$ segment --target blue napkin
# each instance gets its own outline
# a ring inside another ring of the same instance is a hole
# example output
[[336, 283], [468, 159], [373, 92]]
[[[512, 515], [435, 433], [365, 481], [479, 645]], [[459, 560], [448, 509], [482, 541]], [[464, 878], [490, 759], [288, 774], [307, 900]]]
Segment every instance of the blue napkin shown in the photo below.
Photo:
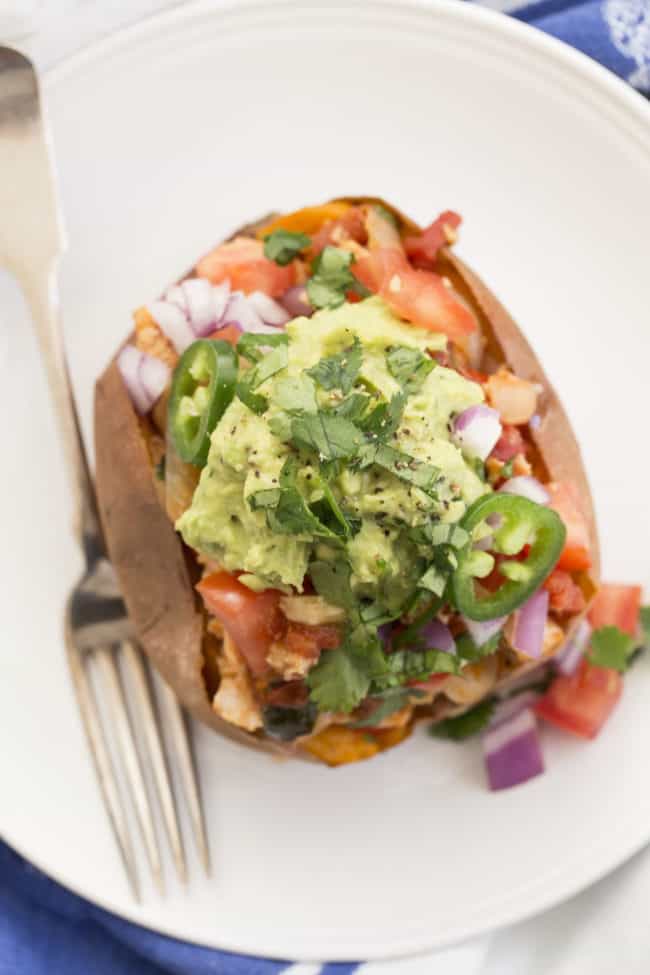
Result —
[[[191, 945], [158, 935], [115, 917], [57, 885], [0, 842], [0, 975], [201, 975], [277, 975], [288, 970], [293, 963], [242, 956]], [[531, 24], [585, 52], [641, 91], [650, 96], [650, 0], [538, 0], [524, 4], [513, 0], [486, 0], [491, 7], [500, 6], [518, 19]], [[348, 975], [358, 969], [358, 963], [323, 965], [320, 975]]]

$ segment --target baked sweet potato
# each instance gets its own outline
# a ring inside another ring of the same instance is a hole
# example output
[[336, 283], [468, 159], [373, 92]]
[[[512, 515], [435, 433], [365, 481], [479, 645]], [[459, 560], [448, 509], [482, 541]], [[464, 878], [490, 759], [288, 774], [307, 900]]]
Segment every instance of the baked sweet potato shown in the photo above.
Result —
[[[193, 552], [184, 545], [166, 512], [154, 469], [164, 431], [159, 430], [167, 400], [148, 416], [140, 417], [133, 407], [115, 358], [95, 385], [96, 482], [99, 506], [110, 555], [117, 572], [133, 624], [144, 651], [193, 716], [234, 741], [279, 755], [319, 759], [333, 765], [367, 757], [405, 738], [409, 725], [333, 731], [332, 721], [318, 723], [312, 736], [289, 743], [273, 740], [260, 731], [248, 732], [217, 715], [211, 704], [224, 670], [219, 626], [211, 626], [195, 587], [203, 571]], [[534, 425], [527, 428], [533, 472], [547, 479], [575, 484], [588, 526], [592, 563], [590, 571], [572, 573], [587, 603], [594, 590], [599, 564], [598, 538], [589, 486], [580, 451], [565, 412], [531, 348], [512, 318], [480, 278], [453, 253], [446, 240], [430, 266], [477, 317], [483, 338], [483, 349], [468, 368], [472, 377], [508, 366], [516, 376], [541, 388]], [[420, 228], [383, 200], [353, 197], [339, 200], [282, 217], [270, 216], [242, 229], [230, 239], [248, 237], [254, 240], [279, 227], [324, 238], [341, 225], [363, 205], [378, 204], [391, 214], [400, 240], [419, 238]], [[502, 660], [483, 692], [478, 669], [473, 678], [478, 689], [463, 701], [464, 686], [452, 694], [454, 677], [410, 716], [408, 724], [424, 716], [437, 719], [463, 711], [498, 684], [514, 681], [536, 663], [523, 661], [511, 653]], [[563, 617], [560, 627], [562, 640], [579, 619], [584, 609]], [[175, 353], [163, 335], [164, 355], [174, 363]], [[140, 314], [138, 328], [147, 330], [147, 319]]]

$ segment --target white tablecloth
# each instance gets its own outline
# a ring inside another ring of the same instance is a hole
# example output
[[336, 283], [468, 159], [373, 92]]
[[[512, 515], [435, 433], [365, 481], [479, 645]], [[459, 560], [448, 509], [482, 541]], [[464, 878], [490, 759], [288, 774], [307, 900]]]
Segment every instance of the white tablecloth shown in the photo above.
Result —
[[[361, 966], [362, 975], [650, 975], [650, 928], [647, 906], [650, 902], [650, 852], [646, 851], [586, 892], [535, 918], [496, 933], [432, 955], [386, 963], [373, 963]], [[47, 67], [73, 51], [121, 26], [134, 22], [156, 11], [179, 5], [184, 0], [0, 0], [0, 40], [17, 44], [34, 58], [41, 67]], [[318, 967], [313, 965], [297, 965], [290, 969], [292, 975], [313, 975]], [[487, 6], [505, 9], [514, 6], [513, 0], [485, 0]]]

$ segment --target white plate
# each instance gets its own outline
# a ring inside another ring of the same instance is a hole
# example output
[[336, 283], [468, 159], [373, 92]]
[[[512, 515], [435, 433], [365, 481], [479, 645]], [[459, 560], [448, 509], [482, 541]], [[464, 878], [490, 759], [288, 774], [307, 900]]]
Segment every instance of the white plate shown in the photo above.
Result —
[[[564, 396], [585, 449], [601, 518], [605, 569], [610, 578], [648, 582], [650, 457], [644, 439], [650, 347], [650, 194], [650, 112], [643, 100], [593, 63], [535, 31], [464, 3], [210, 3], [192, 4], [126, 31], [72, 59], [45, 79], [70, 239], [62, 277], [67, 338], [87, 433], [93, 380], [128, 327], [130, 309], [153, 296], [210, 245], [239, 224], [272, 208], [288, 209], [343, 193], [382, 194], [424, 222], [446, 206], [461, 209], [466, 221], [460, 251], [476, 265], [522, 323]], [[213, 880], [203, 880], [193, 859], [189, 889], [178, 888], [167, 863], [169, 895], [162, 901], [149, 888], [139, 908], [129, 896], [89, 763], [64, 665], [60, 634], [63, 599], [80, 565], [69, 531], [66, 487], [33, 339], [15, 289], [3, 280], [4, 349], [0, 390], [4, 459], [0, 613], [3, 625], [3, 674], [0, 683], [0, 827], [9, 842], [56, 878], [119, 914], [181, 938], [246, 952], [304, 958], [376, 958], [433, 948], [530, 915], [575, 892], [618, 864], [650, 838], [650, 780], [645, 742], [650, 734], [650, 667], [640, 664], [629, 680], [624, 700], [601, 739], [590, 745], [545, 732], [546, 775], [508, 793], [488, 793], [478, 749], [433, 742], [423, 735], [369, 763], [337, 770], [275, 762], [197, 729], [196, 737], [215, 867]]]

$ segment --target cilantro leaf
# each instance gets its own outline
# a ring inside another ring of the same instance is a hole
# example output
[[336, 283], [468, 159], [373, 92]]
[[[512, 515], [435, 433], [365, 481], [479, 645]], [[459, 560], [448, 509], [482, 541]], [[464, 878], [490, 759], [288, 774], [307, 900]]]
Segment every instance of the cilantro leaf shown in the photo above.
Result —
[[237, 352], [245, 358], [254, 363], [258, 363], [265, 355], [265, 349], [270, 349], [288, 345], [288, 335], [284, 332], [279, 332], [275, 334], [245, 332], [239, 339], [237, 343]]
[[279, 228], [264, 238], [264, 256], [281, 266], [286, 266], [304, 249], [310, 246], [311, 242], [310, 237], [303, 233], [290, 231]]
[[291, 376], [285, 377], [277, 381], [274, 391], [274, 398], [277, 405], [284, 411], [298, 413], [298, 412], [313, 413], [317, 412], [317, 405], [314, 382], [309, 376], [304, 374], [296, 377]]
[[281, 492], [279, 488], [261, 490], [250, 495], [246, 499], [249, 506], [252, 511], [278, 507], [277, 506], [280, 499]]
[[409, 455], [387, 445], [374, 443], [376, 444], [366, 444], [358, 451], [359, 457], [359, 468], [364, 469], [374, 463], [393, 474], [402, 480], [415, 486], [430, 494], [435, 494], [435, 485], [441, 475], [439, 469], [430, 465], [417, 460]]
[[368, 413], [357, 421], [359, 425], [365, 432], [369, 433], [382, 440], [389, 439], [395, 432], [400, 424], [406, 400], [405, 394], [396, 394], [388, 401], [381, 402]]
[[354, 259], [352, 253], [327, 245], [312, 263], [313, 276], [307, 281], [306, 289], [309, 300], [314, 308], [336, 308], [345, 302], [346, 293], [350, 290], [359, 291], [359, 284], [350, 269]]
[[343, 561], [331, 562], [316, 559], [309, 567], [309, 575], [317, 593], [325, 599], [328, 603], [348, 609], [352, 609], [355, 605], [355, 599], [351, 591], [350, 584], [351, 567]]
[[401, 346], [396, 346], [389, 349], [386, 354], [386, 362], [391, 375], [399, 382], [407, 396], [418, 391], [422, 386], [426, 378], [435, 366], [434, 360], [417, 349]]
[[457, 653], [464, 661], [476, 661], [495, 652], [499, 645], [501, 637], [501, 631], [491, 637], [484, 643], [479, 646], [476, 645], [468, 633], [463, 634], [456, 638]]
[[349, 393], [357, 378], [362, 362], [362, 345], [356, 334], [352, 345], [335, 354], [323, 358], [306, 372], [325, 390], [340, 389], [345, 394]]
[[591, 648], [587, 658], [589, 662], [597, 666], [614, 669], [622, 673], [626, 671], [637, 642], [632, 637], [615, 626], [605, 626], [594, 631], [591, 638]]
[[307, 534], [319, 537], [337, 538], [335, 533], [325, 526], [320, 520], [310, 509], [297, 488], [293, 487], [288, 487], [280, 490], [280, 495], [276, 507], [267, 509], [267, 521], [270, 529], [275, 532], [283, 534]]
[[291, 425], [293, 442], [298, 446], [316, 451], [320, 460], [334, 460], [338, 458], [350, 458], [356, 456], [363, 441], [363, 435], [354, 424], [345, 418], [325, 413], [321, 411], [313, 415], [307, 414], [294, 418]]
[[386, 660], [376, 633], [370, 635], [364, 627], [359, 627], [349, 634], [343, 644], [337, 649], [323, 652], [317, 663], [308, 673], [307, 682], [310, 689], [310, 697], [321, 711], [340, 711], [348, 713], [355, 709], [366, 696], [373, 680], [386, 672]]
[[449, 718], [431, 726], [429, 732], [431, 736], [457, 741], [462, 741], [484, 730], [490, 722], [496, 706], [496, 700], [488, 698], [462, 714], [455, 717]]
[[325, 478], [320, 478], [318, 486], [323, 491], [323, 499], [313, 504], [313, 508], [317, 510], [322, 521], [326, 523], [330, 522], [330, 526], [335, 533], [350, 537], [354, 534], [353, 527], [341, 508], [330, 486]]
[[372, 400], [367, 394], [355, 392], [348, 396], [337, 404], [329, 408], [329, 412], [334, 415], [343, 417], [353, 422], [358, 423], [367, 412]]
[[433, 649], [428, 649], [420, 651], [414, 650], [397, 651], [386, 656], [387, 673], [376, 677], [373, 683], [373, 690], [380, 691], [399, 686], [411, 681], [423, 681], [429, 678], [433, 673], [459, 673], [462, 662], [453, 654]]
[[[236, 386], [236, 395], [251, 411], [259, 415], [265, 412], [268, 408], [268, 400], [262, 395], [254, 391], [267, 380], [287, 366], [288, 360], [287, 335], [269, 336], [246, 333], [238, 343], [238, 349], [246, 339], [255, 340], [245, 345], [246, 351], [241, 353], [256, 363], [254, 367], [244, 372], [240, 377]], [[260, 351], [260, 345], [269, 345], [267, 339], [271, 340], [271, 351], [264, 355]]]

